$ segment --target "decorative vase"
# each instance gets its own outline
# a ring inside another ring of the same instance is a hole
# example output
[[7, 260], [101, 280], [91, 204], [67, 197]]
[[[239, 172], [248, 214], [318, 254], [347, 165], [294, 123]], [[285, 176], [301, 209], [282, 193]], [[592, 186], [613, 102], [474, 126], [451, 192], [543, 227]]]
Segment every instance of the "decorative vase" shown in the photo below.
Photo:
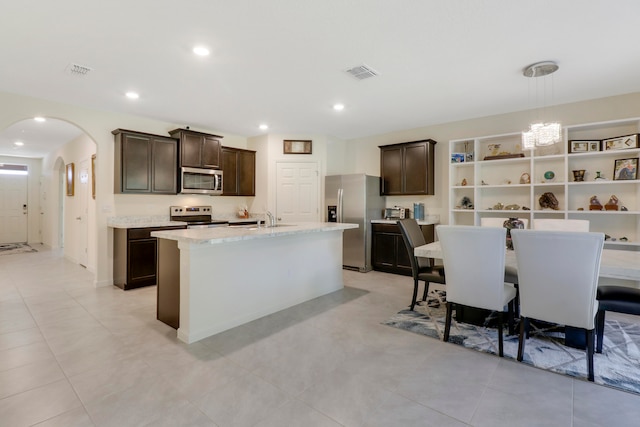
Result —
[[573, 170], [574, 182], [580, 182], [584, 181], [584, 178], [585, 170]]
[[506, 236], [506, 246], [508, 250], [513, 250], [513, 244], [511, 236], [511, 229], [524, 229], [524, 222], [517, 218], [510, 218], [503, 222], [503, 226], [507, 229]]

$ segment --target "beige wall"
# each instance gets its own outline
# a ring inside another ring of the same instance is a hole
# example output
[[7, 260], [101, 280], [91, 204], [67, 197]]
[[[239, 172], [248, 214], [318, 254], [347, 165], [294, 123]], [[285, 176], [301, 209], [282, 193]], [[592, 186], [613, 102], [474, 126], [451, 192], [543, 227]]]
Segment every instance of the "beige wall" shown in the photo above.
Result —
[[[282, 139], [313, 139], [313, 155], [304, 157], [319, 162], [322, 174], [359, 173], [379, 175], [379, 145], [431, 138], [439, 142], [436, 148], [436, 195], [424, 197], [387, 197], [387, 205], [401, 204], [408, 207], [414, 202], [424, 202], [428, 213], [437, 213], [446, 222], [447, 190], [448, 140], [515, 132], [526, 128], [532, 116], [531, 112], [518, 112], [496, 116], [429, 126], [345, 141], [322, 135], [266, 135], [249, 138], [224, 134], [212, 129], [196, 129], [202, 131], [225, 135], [222, 145], [257, 150], [256, 180], [257, 192], [256, 198], [193, 196], [160, 196], [116, 195], [113, 191], [113, 129], [122, 128], [163, 135], [180, 126], [133, 116], [95, 110], [0, 92], [0, 129], [4, 129], [16, 122], [38, 116], [60, 119], [72, 123], [84, 131], [86, 139], [95, 143], [96, 161], [96, 197], [91, 218], [90, 233], [93, 245], [91, 263], [95, 267], [97, 285], [112, 285], [112, 232], [107, 226], [107, 217], [115, 215], [166, 215], [171, 204], [212, 204], [215, 213], [233, 213], [240, 204], [248, 204], [252, 213], [275, 207], [275, 162], [281, 160], [298, 159], [301, 155], [282, 155]], [[640, 116], [640, 93], [626, 95], [547, 108], [547, 114], [567, 125], [628, 118]], [[30, 194], [29, 242], [45, 241], [55, 247], [55, 230], [43, 225], [43, 237], [39, 235], [39, 215], [44, 223], [52, 220], [56, 188], [57, 168], [73, 156], [71, 146], [46, 158], [47, 167], [42, 169], [43, 187], [48, 189], [42, 200], [40, 196], [39, 179], [29, 178]], [[29, 160], [31, 167], [39, 172], [42, 168], [40, 160]]]
[[[424, 202], [427, 213], [441, 215], [441, 222], [447, 222], [448, 212], [448, 142], [451, 140], [518, 132], [526, 129], [534, 115], [530, 110], [475, 119], [428, 126], [385, 134], [355, 139], [348, 141], [348, 158], [355, 167], [349, 168], [344, 173], [366, 173], [379, 176], [379, 145], [411, 141], [429, 138], [437, 140], [435, 169], [436, 183], [436, 191], [434, 196], [413, 196], [387, 197], [386, 206], [401, 205], [410, 208], [414, 202]], [[569, 104], [553, 107], [547, 107], [546, 114], [564, 125], [573, 125], [622, 119], [640, 117], [640, 92], [625, 95]]]

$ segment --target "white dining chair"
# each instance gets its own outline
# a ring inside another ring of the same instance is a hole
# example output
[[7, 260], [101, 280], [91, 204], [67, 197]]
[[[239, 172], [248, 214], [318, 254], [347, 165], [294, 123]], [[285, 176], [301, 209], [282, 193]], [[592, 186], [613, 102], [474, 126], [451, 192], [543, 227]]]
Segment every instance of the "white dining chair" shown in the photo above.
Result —
[[[509, 218], [493, 217], [482, 217], [480, 220], [480, 225], [483, 227], [499, 227], [504, 228], [504, 222]], [[518, 283], [518, 278], [516, 269], [508, 266], [506, 266], [505, 271], [505, 282], [512, 283], [516, 286]], [[517, 218], [523, 222], [525, 228], [528, 228], [528, 218]], [[517, 311], [517, 305], [516, 308]]]
[[532, 229], [539, 230], [573, 231], [585, 232], [589, 231], [590, 224], [589, 220], [567, 219], [548, 219], [545, 218], [541, 219], [534, 219], [532, 223]]
[[[485, 227], [504, 227], [504, 222], [510, 218], [504, 217], [480, 217], [480, 226]], [[523, 222], [525, 229], [528, 228], [528, 222], [529, 222], [528, 218], [517, 218]]]
[[464, 306], [480, 308], [497, 312], [498, 318], [499, 356], [503, 358], [503, 315], [504, 307], [508, 305], [508, 313], [509, 331], [513, 331], [514, 300], [516, 296], [516, 288], [511, 284], [505, 283], [504, 278], [506, 245], [505, 247], [506, 228], [446, 225], [440, 225], [436, 227], [442, 250], [444, 268], [446, 272], [447, 292], [446, 296], [447, 304], [444, 341], [448, 341], [451, 327], [452, 313], [454, 306]]
[[598, 306], [596, 295], [601, 257], [604, 241], [604, 233], [561, 231], [524, 230], [511, 230], [517, 261], [520, 298], [520, 324], [519, 343], [517, 359], [522, 362], [525, 345], [525, 338], [528, 334], [530, 318], [585, 330], [586, 334], [588, 379], [594, 381], [593, 355], [594, 351], [595, 322]]

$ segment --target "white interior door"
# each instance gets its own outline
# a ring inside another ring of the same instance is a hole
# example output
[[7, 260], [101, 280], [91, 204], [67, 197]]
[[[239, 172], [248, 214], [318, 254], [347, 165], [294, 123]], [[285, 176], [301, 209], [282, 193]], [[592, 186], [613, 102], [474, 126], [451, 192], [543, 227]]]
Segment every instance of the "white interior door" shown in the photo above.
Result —
[[78, 202], [78, 214], [76, 217], [78, 224], [78, 263], [86, 267], [88, 262], [88, 223], [87, 219], [88, 213], [88, 200], [87, 198], [89, 193], [88, 188], [90, 182], [89, 179], [89, 160], [83, 160], [80, 165], [76, 182], [78, 182], [77, 190]]
[[319, 179], [318, 166], [317, 162], [277, 162], [276, 209], [276, 216], [278, 220], [284, 223], [311, 222], [319, 221]]
[[28, 216], [27, 195], [27, 189], [28, 175], [0, 174], [0, 243], [27, 243], [27, 220]]

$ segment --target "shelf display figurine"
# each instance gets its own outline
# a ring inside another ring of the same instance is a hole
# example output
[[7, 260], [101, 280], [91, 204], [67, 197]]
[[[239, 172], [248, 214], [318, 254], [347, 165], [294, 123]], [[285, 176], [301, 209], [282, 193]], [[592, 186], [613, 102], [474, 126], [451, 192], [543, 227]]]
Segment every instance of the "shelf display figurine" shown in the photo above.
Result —
[[531, 180], [530, 178], [530, 174], [525, 172], [525, 173], [522, 174], [520, 178], [520, 184], [530, 184]]
[[559, 210], [559, 203], [557, 199], [553, 193], [551, 192], [546, 192], [540, 196], [539, 201], [541, 208], [549, 208], [555, 210]]
[[597, 197], [595, 195], [591, 197], [590, 201], [589, 210], [603, 210], [603, 206], [602, 205], [599, 201]]
[[596, 171], [596, 178], [595, 176], [594, 180], [606, 180], [606, 178], [602, 176], [600, 171]]
[[464, 178], [461, 183], [461, 186], [467, 186], [467, 182], [466, 178]]
[[584, 180], [585, 170], [573, 170], [574, 182], [583, 182]]
[[618, 198], [614, 195], [612, 195], [609, 200], [605, 206], [605, 210], [610, 211], [617, 211], [619, 207], [618, 206]]
[[463, 197], [462, 197], [460, 205], [463, 209], [472, 209], [473, 207], [473, 205], [470, 198], [466, 196], [465, 196]]

